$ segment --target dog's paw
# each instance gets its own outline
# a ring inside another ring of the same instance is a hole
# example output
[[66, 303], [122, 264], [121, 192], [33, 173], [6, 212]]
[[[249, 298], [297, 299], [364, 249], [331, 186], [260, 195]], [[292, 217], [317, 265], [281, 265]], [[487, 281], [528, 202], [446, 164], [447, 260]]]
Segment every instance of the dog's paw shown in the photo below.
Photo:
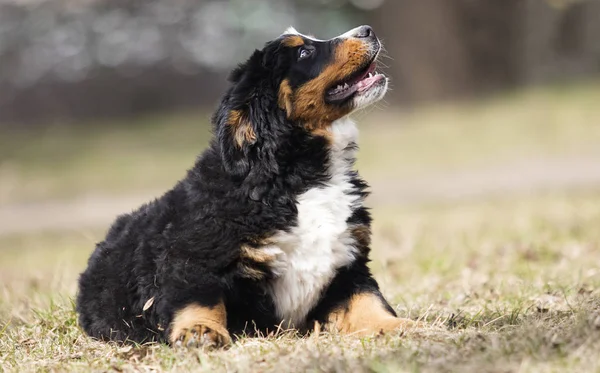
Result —
[[198, 348], [198, 347], [211, 349], [224, 347], [231, 344], [231, 338], [227, 332], [220, 332], [205, 325], [197, 324], [190, 328], [184, 328], [179, 332], [179, 336], [175, 339], [174, 344], [177, 347]]
[[396, 317], [382, 301], [381, 296], [373, 293], [361, 293], [353, 296], [348, 302], [345, 308], [339, 308], [333, 311], [328, 317], [326, 325], [326, 329], [331, 330], [336, 330], [344, 334], [348, 334], [355, 335], [360, 337], [400, 332], [425, 328], [427, 324], [423, 322], [409, 319]]
[[428, 325], [426, 323], [405, 318], [394, 317], [382, 322], [381, 329], [382, 333], [393, 331], [419, 329], [424, 328]]
[[427, 325], [422, 322], [404, 318], [392, 317], [394, 316], [371, 320], [364, 322], [359, 326], [348, 328], [351, 333], [358, 336], [368, 336], [390, 334], [402, 333], [410, 331], [415, 331], [423, 328]]

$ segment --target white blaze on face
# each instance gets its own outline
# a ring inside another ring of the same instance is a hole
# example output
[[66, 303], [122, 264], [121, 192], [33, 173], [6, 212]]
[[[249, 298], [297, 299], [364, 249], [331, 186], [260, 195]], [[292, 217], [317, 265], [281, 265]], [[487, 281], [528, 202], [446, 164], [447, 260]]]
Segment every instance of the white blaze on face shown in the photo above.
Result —
[[283, 35], [302, 35], [292, 26], [291, 26], [285, 30], [282, 34]]
[[[284, 35], [298, 35], [314, 41], [318, 41], [323, 42], [323, 41], [327, 41], [329, 40], [318, 39], [310, 35], [305, 35], [299, 32], [292, 26], [290, 26], [281, 34]], [[357, 33], [357, 30], [362, 26], [359, 26], [331, 39], [330, 40], [342, 38], [350, 38]]]
[[299, 32], [292, 26], [291, 26], [285, 30], [282, 34], [283, 35], [297, 35], [310, 40], [320, 42], [326, 42], [327, 40], [318, 39], [311, 35], [306, 35]]
[[356, 35], [361, 26], [359, 26], [346, 32], [336, 37], [337, 38], [350, 38], [355, 36], [353, 35]]

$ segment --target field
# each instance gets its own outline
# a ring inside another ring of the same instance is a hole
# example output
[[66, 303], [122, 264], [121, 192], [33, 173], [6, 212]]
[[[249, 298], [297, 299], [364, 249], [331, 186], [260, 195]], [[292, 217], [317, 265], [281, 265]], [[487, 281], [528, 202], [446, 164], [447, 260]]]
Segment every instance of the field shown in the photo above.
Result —
[[77, 275], [82, 271], [95, 242], [100, 241], [112, 217], [157, 194], [179, 178], [208, 140], [207, 115], [194, 113], [170, 117], [139, 118], [131, 122], [99, 123], [89, 130], [56, 125], [43, 133], [21, 132], [0, 135], [0, 371], [118, 371], [280, 372], [295, 371], [391, 372], [600, 372], [600, 105], [600, 83], [534, 89], [473, 102], [421, 107], [409, 110], [378, 110], [358, 114], [362, 136], [359, 169], [372, 185], [373, 194], [369, 200], [375, 217], [372, 268], [385, 294], [401, 316], [428, 321], [431, 326], [415, 331], [360, 339], [331, 335], [299, 337], [289, 330], [266, 338], [241, 338], [226, 351], [174, 350], [162, 345], [122, 346], [91, 341], [79, 330], [73, 306]]

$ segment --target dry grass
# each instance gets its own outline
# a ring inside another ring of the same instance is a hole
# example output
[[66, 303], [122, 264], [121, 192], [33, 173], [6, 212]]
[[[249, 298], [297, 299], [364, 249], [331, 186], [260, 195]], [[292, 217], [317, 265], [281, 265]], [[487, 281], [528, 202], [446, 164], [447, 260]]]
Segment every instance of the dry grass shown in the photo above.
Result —
[[599, 371], [600, 363], [600, 243], [600, 193], [543, 196], [532, 199], [509, 199], [492, 202], [475, 202], [458, 206], [423, 207], [416, 209], [376, 208], [374, 270], [384, 291], [401, 315], [429, 320], [433, 327], [413, 333], [360, 339], [329, 335], [302, 338], [289, 333], [262, 339], [241, 338], [229, 351], [177, 351], [157, 344], [131, 348], [91, 341], [78, 328], [72, 302], [77, 274], [83, 267], [94, 241], [101, 239], [101, 231], [79, 231], [7, 237], [0, 241], [0, 265], [2, 281], [0, 308], [0, 366], [9, 371], [62, 370], [171, 371], [237, 371], [241, 372], [286, 371], [470, 371], [487, 372], [540, 371]]
[[[356, 372], [600, 372], [600, 188], [583, 189], [534, 195], [508, 196], [444, 204], [375, 206], [374, 248], [372, 268], [385, 294], [401, 315], [427, 320], [432, 326], [415, 332], [360, 339], [326, 335], [303, 338], [288, 332], [266, 338], [241, 338], [229, 351], [180, 351], [161, 345], [121, 346], [89, 340], [78, 327], [73, 305], [77, 275], [83, 268], [95, 242], [103, 238], [104, 227], [0, 236], [0, 371], [90, 371], [254, 372], [323, 371]], [[599, 85], [534, 91], [489, 102], [421, 109], [413, 113], [368, 115], [385, 123], [372, 127], [364, 123], [360, 166], [367, 176], [397, 180], [425, 172], [458, 169], [529, 157], [598, 153], [600, 139]], [[27, 133], [0, 140], [0, 146], [7, 151], [0, 160], [0, 203], [63, 198], [83, 193], [128, 193], [139, 189], [168, 187], [179, 177], [206, 140], [207, 128], [196, 124], [195, 117], [172, 122], [160, 118], [148, 128], [69, 132], [63, 128], [22, 145]]]

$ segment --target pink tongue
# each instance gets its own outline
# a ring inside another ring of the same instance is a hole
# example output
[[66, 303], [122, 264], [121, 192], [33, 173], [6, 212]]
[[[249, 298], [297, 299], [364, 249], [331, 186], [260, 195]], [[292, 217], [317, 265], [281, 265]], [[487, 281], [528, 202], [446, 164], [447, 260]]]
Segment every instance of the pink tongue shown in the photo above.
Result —
[[359, 91], [363, 91], [367, 89], [377, 81], [383, 78], [383, 76], [381, 75], [375, 75], [371, 77], [368, 77], [356, 83], [357, 90]]

